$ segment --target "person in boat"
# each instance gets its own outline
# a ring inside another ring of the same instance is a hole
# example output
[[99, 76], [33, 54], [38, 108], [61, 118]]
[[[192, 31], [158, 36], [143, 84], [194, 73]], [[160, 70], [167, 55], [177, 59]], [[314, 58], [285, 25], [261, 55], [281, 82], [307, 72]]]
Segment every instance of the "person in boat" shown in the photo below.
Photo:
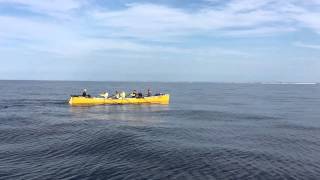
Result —
[[116, 98], [114, 99], [120, 99], [120, 94], [117, 90], [114, 97]]
[[143, 98], [143, 94], [144, 93], [140, 92], [137, 94], [137, 98]]
[[152, 93], [150, 89], [148, 89], [147, 92], [147, 97], [153, 96], [152, 95]]
[[130, 95], [132, 98], [137, 98], [137, 92], [138, 91], [134, 90], [133, 91]]
[[87, 89], [83, 89], [82, 95], [83, 97], [87, 97]]
[[87, 97], [90, 98], [92, 96], [87, 93], [87, 89], [83, 89], [82, 95], [83, 97]]
[[106, 91], [103, 93], [99, 95], [105, 98], [108, 98], [109, 95], [107, 91]]
[[120, 98], [123, 99], [127, 96], [126, 95], [124, 91], [123, 90], [120, 94]]

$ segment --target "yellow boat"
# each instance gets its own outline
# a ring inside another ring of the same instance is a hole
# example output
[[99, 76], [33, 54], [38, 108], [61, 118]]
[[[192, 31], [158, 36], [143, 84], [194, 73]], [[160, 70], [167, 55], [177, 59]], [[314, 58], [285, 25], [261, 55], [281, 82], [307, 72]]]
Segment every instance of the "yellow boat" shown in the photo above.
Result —
[[113, 104], [161, 104], [165, 105], [169, 104], [170, 95], [168, 94], [162, 94], [164, 95], [146, 97], [138, 98], [128, 98], [116, 99], [110, 98], [92, 97], [72, 96], [69, 101], [69, 104], [73, 106], [86, 105], [94, 105]]

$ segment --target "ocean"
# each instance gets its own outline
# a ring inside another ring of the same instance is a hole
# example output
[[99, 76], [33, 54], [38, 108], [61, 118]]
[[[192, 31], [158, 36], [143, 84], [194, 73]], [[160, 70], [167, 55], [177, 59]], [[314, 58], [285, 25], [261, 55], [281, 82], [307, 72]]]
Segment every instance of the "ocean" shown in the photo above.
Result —
[[[197, 179], [320, 179], [320, 84], [271, 84], [201, 83], [87, 82], [47, 81], [0, 81], [0, 179], [29, 179], [33, 180], [56, 179], [130, 179], [179, 179], [184, 180]], [[166, 92], [171, 94], [170, 105], [114, 105], [83, 107], [72, 107], [66, 102], [71, 94], [80, 94], [83, 88], [87, 88], [89, 93], [94, 96], [104, 91], [114, 92], [118, 90], [129, 91], [135, 89], [145, 92], [148, 87], [154, 92]]]

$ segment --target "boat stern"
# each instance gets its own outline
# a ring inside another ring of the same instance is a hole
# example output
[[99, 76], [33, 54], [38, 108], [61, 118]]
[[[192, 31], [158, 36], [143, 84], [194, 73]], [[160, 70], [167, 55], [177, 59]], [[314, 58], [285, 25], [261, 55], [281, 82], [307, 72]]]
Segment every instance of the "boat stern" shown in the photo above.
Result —
[[71, 96], [68, 102], [71, 106], [73, 102], [73, 97]]

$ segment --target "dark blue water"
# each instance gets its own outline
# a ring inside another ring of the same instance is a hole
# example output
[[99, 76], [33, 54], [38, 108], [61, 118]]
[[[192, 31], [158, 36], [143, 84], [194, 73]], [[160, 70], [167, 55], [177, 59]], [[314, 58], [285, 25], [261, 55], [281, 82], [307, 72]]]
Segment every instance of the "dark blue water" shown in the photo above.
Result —
[[[144, 83], [86, 82], [6, 81], [0, 81], [0, 179], [144, 179], [304, 179], [318, 179], [320, 174], [320, 85], [273, 85], [251, 84], [185, 83]], [[155, 92], [163, 91], [171, 93], [171, 102], [170, 106], [152, 105], [122, 105], [83, 107], [70, 107], [66, 102], [69, 95], [78, 93], [82, 88], [87, 88], [92, 95], [105, 91], [137, 89], [146, 89], [150, 87]]]

